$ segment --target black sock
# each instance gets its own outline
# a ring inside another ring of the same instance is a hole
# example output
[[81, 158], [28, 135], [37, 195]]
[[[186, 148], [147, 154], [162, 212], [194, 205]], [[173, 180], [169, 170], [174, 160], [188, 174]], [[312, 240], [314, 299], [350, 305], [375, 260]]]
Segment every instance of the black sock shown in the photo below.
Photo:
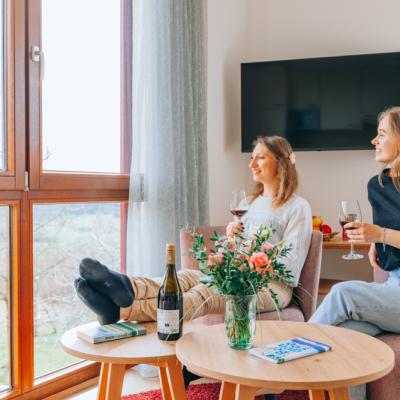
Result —
[[125, 275], [111, 270], [96, 260], [88, 258], [84, 258], [81, 262], [79, 266], [80, 275], [85, 279], [91, 288], [107, 297], [119, 307], [128, 307], [134, 302], [134, 292], [129, 278]]
[[106, 297], [92, 289], [88, 284], [85, 279], [80, 277], [75, 279], [74, 284], [77, 294], [84, 304], [90, 308], [97, 316], [99, 323], [103, 325], [117, 322], [120, 318], [120, 307], [119, 307]]
[[183, 373], [185, 388], [186, 389], [191, 382], [195, 380], [200, 379], [201, 377], [187, 370], [186, 366], [183, 366], [183, 370], [182, 368]]

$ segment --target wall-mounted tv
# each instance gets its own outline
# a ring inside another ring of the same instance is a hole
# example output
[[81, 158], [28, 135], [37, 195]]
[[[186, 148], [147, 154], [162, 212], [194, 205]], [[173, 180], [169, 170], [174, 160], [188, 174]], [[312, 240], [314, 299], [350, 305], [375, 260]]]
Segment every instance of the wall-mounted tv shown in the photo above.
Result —
[[400, 105], [400, 53], [375, 54], [292, 60], [249, 63], [241, 63], [241, 111], [242, 151], [250, 153], [255, 137], [275, 134], [285, 136], [296, 150], [348, 150], [372, 148], [370, 141], [376, 134], [376, 122], [377, 114], [390, 106]]

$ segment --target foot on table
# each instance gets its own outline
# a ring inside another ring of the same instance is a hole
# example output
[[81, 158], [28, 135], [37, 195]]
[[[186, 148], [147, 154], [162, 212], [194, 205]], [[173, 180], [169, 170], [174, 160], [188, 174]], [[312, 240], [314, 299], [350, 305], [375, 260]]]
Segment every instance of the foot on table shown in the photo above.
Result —
[[99, 323], [103, 325], [117, 322], [120, 318], [120, 307], [114, 304], [111, 300], [99, 293], [94, 290], [90, 287], [85, 279], [80, 277], [75, 279], [74, 284], [77, 294], [84, 304], [90, 308], [97, 316]]
[[90, 258], [84, 258], [79, 265], [80, 276], [85, 279], [91, 288], [107, 297], [119, 307], [128, 307], [134, 302], [134, 292], [129, 278], [125, 275], [115, 271], [113, 271], [98, 261]]

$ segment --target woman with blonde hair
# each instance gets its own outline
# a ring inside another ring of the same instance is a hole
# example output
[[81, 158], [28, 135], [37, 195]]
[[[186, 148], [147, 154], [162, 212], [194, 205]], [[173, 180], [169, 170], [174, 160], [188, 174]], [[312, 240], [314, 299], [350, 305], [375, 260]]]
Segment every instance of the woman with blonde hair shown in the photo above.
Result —
[[[256, 139], [249, 166], [256, 184], [255, 191], [249, 197], [250, 206], [246, 215], [242, 218], [245, 234], [252, 231], [262, 224], [271, 225], [275, 230], [270, 243], [277, 243], [284, 239], [287, 246], [291, 244], [292, 250], [283, 261], [287, 270], [294, 276], [290, 286], [283, 283], [271, 282], [270, 287], [276, 294], [280, 307], [285, 308], [291, 301], [293, 287], [297, 286], [302, 268], [308, 251], [312, 232], [310, 207], [306, 200], [295, 194], [298, 183], [294, 154], [288, 141], [278, 135]], [[97, 314], [99, 322], [103, 324], [115, 322], [120, 319], [147, 321], [156, 320], [157, 310], [157, 297], [161, 280], [142, 277], [131, 277], [112, 271], [97, 261], [87, 258], [82, 260], [79, 269], [80, 277], [75, 280], [75, 288], [82, 301]], [[187, 269], [178, 272], [178, 277], [183, 293], [184, 318], [189, 319], [207, 314], [223, 312], [225, 305], [223, 299], [207, 286], [199, 282], [202, 275], [200, 271]], [[258, 293], [257, 309], [261, 312], [275, 310], [276, 306], [267, 290]]]
[[[372, 267], [390, 273], [386, 283], [371, 283], [360, 281], [348, 281], [334, 285], [314, 314], [309, 322], [334, 325], [356, 330], [375, 336], [383, 331], [387, 331], [400, 334], [400, 200], [400, 107], [393, 107], [381, 113], [378, 117], [378, 123], [377, 136], [371, 141], [375, 148], [375, 160], [387, 166], [381, 173], [371, 178], [368, 184], [368, 197], [373, 213], [373, 224], [357, 222], [352, 222], [345, 225], [349, 239], [354, 242], [370, 242], [369, 260]], [[352, 400], [365, 398], [365, 385], [350, 392]]]

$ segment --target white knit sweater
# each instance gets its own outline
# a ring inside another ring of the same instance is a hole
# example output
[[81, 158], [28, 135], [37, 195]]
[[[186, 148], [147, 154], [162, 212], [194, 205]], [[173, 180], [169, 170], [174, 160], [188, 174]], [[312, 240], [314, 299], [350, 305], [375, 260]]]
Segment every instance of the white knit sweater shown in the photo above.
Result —
[[294, 277], [292, 286], [297, 286], [299, 281], [301, 271], [307, 255], [310, 243], [312, 230], [312, 220], [311, 209], [308, 202], [300, 196], [294, 194], [287, 203], [276, 209], [272, 209], [272, 197], [259, 196], [249, 207], [248, 212], [241, 218], [246, 232], [253, 232], [261, 224], [274, 227], [275, 231], [270, 241], [272, 244], [277, 243], [283, 239], [287, 245], [292, 245], [292, 249], [288, 255], [281, 260]]

